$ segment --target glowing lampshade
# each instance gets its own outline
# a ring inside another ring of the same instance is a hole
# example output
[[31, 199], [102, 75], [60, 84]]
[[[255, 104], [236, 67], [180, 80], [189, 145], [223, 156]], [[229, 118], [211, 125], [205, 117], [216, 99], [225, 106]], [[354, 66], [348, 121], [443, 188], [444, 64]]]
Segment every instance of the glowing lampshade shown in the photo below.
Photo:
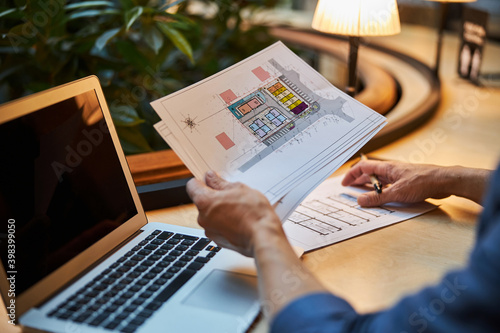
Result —
[[398, 34], [400, 31], [400, 23], [398, 9], [396, 0], [319, 0], [317, 5], [312, 24], [313, 28], [319, 31], [334, 34], [352, 36], [384, 36]]
[[397, 34], [401, 31], [398, 8], [395, 0], [319, 0], [313, 17], [312, 28], [322, 32], [333, 34], [349, 36], [349, 42], [350, 50], [348, 56], [348, 84], [345, 91], [351, 96], [356, 95], [356, 77], [357, 57], [360, 37], [367, 36], [384, 36]]

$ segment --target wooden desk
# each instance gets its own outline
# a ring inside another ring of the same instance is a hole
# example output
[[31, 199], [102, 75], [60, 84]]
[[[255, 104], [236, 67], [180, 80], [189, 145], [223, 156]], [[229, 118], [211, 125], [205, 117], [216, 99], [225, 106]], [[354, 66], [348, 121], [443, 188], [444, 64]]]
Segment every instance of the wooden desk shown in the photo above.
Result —
[[[465, 265], [475, 237], [475, 224], [482, 207], [465, 199], [452, 197], [442, 200], [433, 200], [441, 207], [417, 218], [375, 231], [304, 255], [303, 261], [329, 290], [350, 302], [358, 312], [367, 312], [381, 310], [394, 304], [405, 295], [419, 290], [425, 286], [439, 281], [445, 272]], [[381, 158], [402, 160], [417, 163], [430, 163], [442, 165], [458, 165], [494, 169], [500, 157], [498, 145], [500, 141], [500, 89], [480, 88], [456, 78], [456, 60], [458, 52], [458, 39], [453, 35], [446, 35], [444, 41], [441, 75], [443, 99], [435, 117], [426, 125], [402, 139], [372, 153]], [[436, 36], [434, 30], [413, 26], [404, 26], [402, 35], [373, 40], [406, 53], [411, 52], [416, 58], [431, 65], [434, 59], [435, 41]], [[147, 212], [148, 220], [196, 227], [197, 211], [191, 204], [179, 207]], [[496, 57], [500, 56], [500, 46], [488, 44], [483, 67], [484, 72], [498, 71]], [[266, 319], [258, 322], [251, 332], [268, 332]], [[343, 167], [335, 175], [344, 173], [347, 167]]]

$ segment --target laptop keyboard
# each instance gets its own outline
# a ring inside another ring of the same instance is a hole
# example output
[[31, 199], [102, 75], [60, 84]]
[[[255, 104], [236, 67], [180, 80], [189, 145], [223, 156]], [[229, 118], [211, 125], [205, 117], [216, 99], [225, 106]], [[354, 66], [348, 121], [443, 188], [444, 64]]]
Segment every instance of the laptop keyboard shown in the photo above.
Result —
[[134, 332], [179, 289], [221, 249], [215, 246], [208, 246], [211, 241], [207, 238], [203, 238], [165, 231], [155, 230], [136, 246], [87, 284], [55, 308], [47, 316], [117, 331], [128, 333]]

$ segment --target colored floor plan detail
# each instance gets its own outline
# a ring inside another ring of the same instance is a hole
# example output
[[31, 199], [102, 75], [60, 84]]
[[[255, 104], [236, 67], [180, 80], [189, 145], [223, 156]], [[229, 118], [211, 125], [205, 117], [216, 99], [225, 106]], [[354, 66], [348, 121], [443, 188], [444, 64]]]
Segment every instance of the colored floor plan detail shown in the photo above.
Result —
[[232, 114], [258, 139], [267, 146], [264, 150], [240, 167], [243, 172], [263, 158], [286, 143], [296, 135], [321, 118], [328, 115], [334, 115], [348, 122], [353, 122], [353, 118], [343, 112], [342, 108], [346, 101], [340, 97], [330, 100], [319, 96], [300, 81], [300, 76], [295, 70], [287, 70], [273, 59], [269, 59], [269, 64], [276, 68], [282, 75], [228, 106]]
[[304, 102], [298, 98], [291, 92], [280, 82], [279, 82], [271, 86], [267, 90], [295, 115], [298, 115], [307, 109], [308, 105]]
[[287, 131], [294, 128], [293, 121], [299, 118], [299, 115], [304, 114], [309, 107], [315, 104], [306, 96], [302, 96], [278, 78], [270, 84], [228, 106], [228, 108], [239, 121], [253, 134], [263, 142], [269, 145], [274, 140], [266, 141], [282, 129]]

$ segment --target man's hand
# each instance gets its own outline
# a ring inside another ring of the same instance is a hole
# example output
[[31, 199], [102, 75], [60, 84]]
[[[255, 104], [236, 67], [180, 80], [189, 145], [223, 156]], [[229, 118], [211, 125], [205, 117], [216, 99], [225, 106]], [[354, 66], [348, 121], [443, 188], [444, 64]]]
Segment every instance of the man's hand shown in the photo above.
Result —
[[461, 196], [480, 203], [485, 188], [490, 175], [490, 171], [481, 169], [473, 169], [461, 167], [443, 167], [434, 165], [412, 164], [399, 162], [371, 161], [360, 161], [349, 170], [341, 184], [345, 186], [370, 184], [369, 176], [373, 174], [377, 176], [384, 187], [381, 194], [371, 191], [358, 197], [358, 203], [362, 206], [377, 206], [391, 202], [401, 202], [410, 203], [423, 201], [428, 198], [441, 199], [453, 195]]
[[254, 256], [255, 234], [263, 229], [278, 233], [283, 233], [280, 221], [266, 197], [259, 192], [239, 183], [230, 183], [223, 179], [213, 172], [209, 171], [205, 177], [206, 184], [196, 179], [190, 180], [187, 185], [187, 191], [199, 211], [198, 222], [205, 230], [206, 236], [221, 246], [235, 250], [246, 256]]
[[205, 230], [206, 235], [221, 246], [235, 250], [244, 255], [254, 257], [259, 275], [259, 290], [262, 301], [265, 306], [264, 311], [266, 315], [273, 316], [295, 299], [308, 294], [326, 292], [325, 288], [320, 284], [311, 272], [304, 267], [294, 252], [287, 240], [279, 219], [266, 197], [259, 192], [239, 183], [230, 183], [221, 178], [213, 172], [207, 172], [205, 179], [206, 184], [198, 180], [190, 180], [187, 185], [188, 193], [199, 210], [198, 222]]

